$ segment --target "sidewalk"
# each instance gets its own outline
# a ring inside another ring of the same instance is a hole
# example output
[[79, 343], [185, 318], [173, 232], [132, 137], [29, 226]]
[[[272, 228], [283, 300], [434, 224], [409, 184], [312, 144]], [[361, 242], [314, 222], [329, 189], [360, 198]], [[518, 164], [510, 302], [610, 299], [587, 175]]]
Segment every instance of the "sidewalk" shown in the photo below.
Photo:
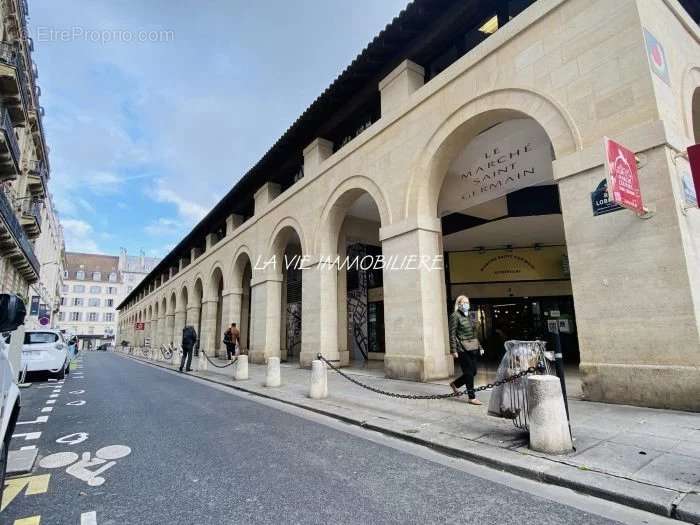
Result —
[[[208, 364], [208, 370], [191, 374], [196, 376], [241, 390], [311, 410], [348, 422], [428, 446], [448, 454], [491, 466], [519, 475], [563, 486], [602, 498], [692, 523], [700, 523], [700, 414], [580, 401], [570, 397], [569, 404], [576, 451], [564, 456], [547, 456], [529, 450], [527, 435], [515, 428], [511, 421], [487, 416], [488, 394], [479, 394], [484, 406], [469, 405], [462, 399], [434, 400], [404, 400], [381, 396], [360, 388], [329, 370], [328, 375], [329, 397], [320, 401], [308, 398], [310, 371], [291, 364], [281, 364], [282, 387], [264, 388], [265, 365], [249, 365], [249, 380], [233, 382], [233, 367], [220, 369]], [[344, 369], [346, 373], [371, 386], [394, 392], [423, 394], [447, 392], [444, 383], [421, 383], [385, 379], [372, 371]], [[177, 367], [166, 362], [137, 358], [172, 370]], [[220, 366], [228, 363], [214, 358]]]

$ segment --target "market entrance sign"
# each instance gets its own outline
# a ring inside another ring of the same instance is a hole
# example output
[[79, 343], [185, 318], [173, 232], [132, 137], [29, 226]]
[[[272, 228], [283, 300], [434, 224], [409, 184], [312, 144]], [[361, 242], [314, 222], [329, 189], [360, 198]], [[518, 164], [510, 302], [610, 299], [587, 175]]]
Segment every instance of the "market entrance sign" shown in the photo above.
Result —
[[136, 324], [135, 322], [135, 330], [138, 330], [143, 331], [145, 328], [145, 323], [141, 322], [137, 322]]
[[504, 196], [509, 193], [526, 187], [553, 181], [552, 160], [552, 152], [549, 139], [543, 128], [534, 119], [525, 118], [509, 120], [495, 126], [475, 137], [461, 152], [450, 165], [440, 193], [440, 216], [463, 211], [473, 206]]
[[612, 202], [632, 210], [640, 216], [646, 213], [643, 203], [640, 189], [637, 166], [634, 152], [609, 138], [604, 137], [608, 192]]

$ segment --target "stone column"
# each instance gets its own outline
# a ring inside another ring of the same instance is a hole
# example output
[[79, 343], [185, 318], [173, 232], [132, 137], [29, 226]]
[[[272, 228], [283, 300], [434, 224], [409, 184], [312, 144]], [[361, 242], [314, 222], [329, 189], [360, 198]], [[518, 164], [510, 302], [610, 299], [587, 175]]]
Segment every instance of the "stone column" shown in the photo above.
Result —
[[177, 347], [181, 341], [182, 332], [185, 326], [187, 313], [186, 310], [178, 308], [175, 313], [174, 319], [173, 342]]
[[[452, 358], [448, 359], [448, 330], [444, 284], [444, 268], [442, 263], [441, 228], [439, 220], [432, 220], [422, 227], [395, 225], [379, 229], [383, 255], [388, 266], [384, 270], [384, 304], [386, 352], [385, 359], [385, 375], [391, 378], [427, 381], [448, 377], [453, 371]], [[437, 256], [437, 269], [430, 269]]]
[[173, 335], [174, 323], [175, 313], [168, 313], [165, 317], [165, 344], [167, 345], [171, 342], [173, 342]]
[[151, 324], [152, 344], [154, 348], [159, 348], [160, 346], [159, 322], [157, 317], [154, 317]]
[[159, 344], [166, 345], [168, 344], [167, 337], [166, 317], [164, 312], [161, 312], [158, 318]]
[[[319, 352], [329, 360], [335, 361], [340, 359], [338, 348], [338, 306], [337, 302], [338, 282], [338, 272], [336, 266], [322, 261], [335, 260], [335, 255], [331, 258], [326, 257], [307, 266], [303, 272], [302, 283], [302, 348], [300, 356], [300, 367], [310, 367], [312, 361], [316, 359]], [[347, 354], [344, 361], [347, 363]]]
[[[235, 322], [240, 331], [242, 326], [241, 313], [242, 296], [243, 290], [240, 288], [234, 288], [223, 291], [222, 324], [222, 331], [225, 331], [231, 324]], [[225, 346], [223, 349], [225, 354]]]
[[[187, 309], [186, 324], [193, 326], [197, 331], [198, 327], [200, 319], [200, 312], [201, 306], [197, 305], [195, 306], [189, 306]], [[193, 370], [200, 370], [199, 359], [193, 356], [192, 365]], [[197, 332], [197, 338], [201, 338], [201, 334]], [[178, 341], [179, 346], [180, 341]], [[200, 354], [201, 357], [201, 351]]]
[[217, 299], [207, 299], [202, 301], [202, 324], [201, 329], [202, 333], [200, 337], [200, 354], [203, 349], [210, 358], [214, 357], [215, 337], [217, 337], [216, 330]]
[[281, 353], [280, 341], [281, 335], [281, 292], [282, 276], [268, 276], [251, 282], [252, 303], [251, 308], [252, 312], [250, 362], [255, 363], [265, 363], [268, 357], [273, 356], [279, 357]]

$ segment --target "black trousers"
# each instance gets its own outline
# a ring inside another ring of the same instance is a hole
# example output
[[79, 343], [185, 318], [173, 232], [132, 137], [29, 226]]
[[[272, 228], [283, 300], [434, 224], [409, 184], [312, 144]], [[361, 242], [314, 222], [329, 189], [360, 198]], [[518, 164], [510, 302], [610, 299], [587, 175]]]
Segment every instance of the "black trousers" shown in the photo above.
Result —
[[474, 378], [477, 372], [477, 357], [478, 351], [463, 351], [458, 353], [458, 359], [462, 371], [462, 375], [454, 381], [455, 387], [459, 388], [465, 385], [469, 391], [468, 394], [469, 399], [475, 399], [475, 393], [473, 392], [474, 384]]
[[182, 371], [185, 364], [186, 359], [187, 361], [186, 366], [186, 370], [191, 370], [191, 366], [193, 351], [192, 347], [186, 348], [188, 347], [183, 347], [183, 351], [182, 355], [181, 362], [179, 369]]
[[235, 344], [226, 343], [226, 347], [227, 357], [230, 360], [234, 355], [235, 357]]

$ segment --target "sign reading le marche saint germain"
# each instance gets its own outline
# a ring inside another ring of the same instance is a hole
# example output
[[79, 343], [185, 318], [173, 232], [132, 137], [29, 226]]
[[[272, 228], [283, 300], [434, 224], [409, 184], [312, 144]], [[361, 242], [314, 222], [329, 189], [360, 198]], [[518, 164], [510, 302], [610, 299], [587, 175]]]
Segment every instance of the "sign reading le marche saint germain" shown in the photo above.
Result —
[[534, 119], [525, 118], [510, 120], [497, 125], [475, 137], [450, 165], [440, 196], [440, 216], [462, 211], [482, 203], [504, 196], [510, 192], [534, 185], [552, 181], [552, 155], [550, 143], [545, 131]]

